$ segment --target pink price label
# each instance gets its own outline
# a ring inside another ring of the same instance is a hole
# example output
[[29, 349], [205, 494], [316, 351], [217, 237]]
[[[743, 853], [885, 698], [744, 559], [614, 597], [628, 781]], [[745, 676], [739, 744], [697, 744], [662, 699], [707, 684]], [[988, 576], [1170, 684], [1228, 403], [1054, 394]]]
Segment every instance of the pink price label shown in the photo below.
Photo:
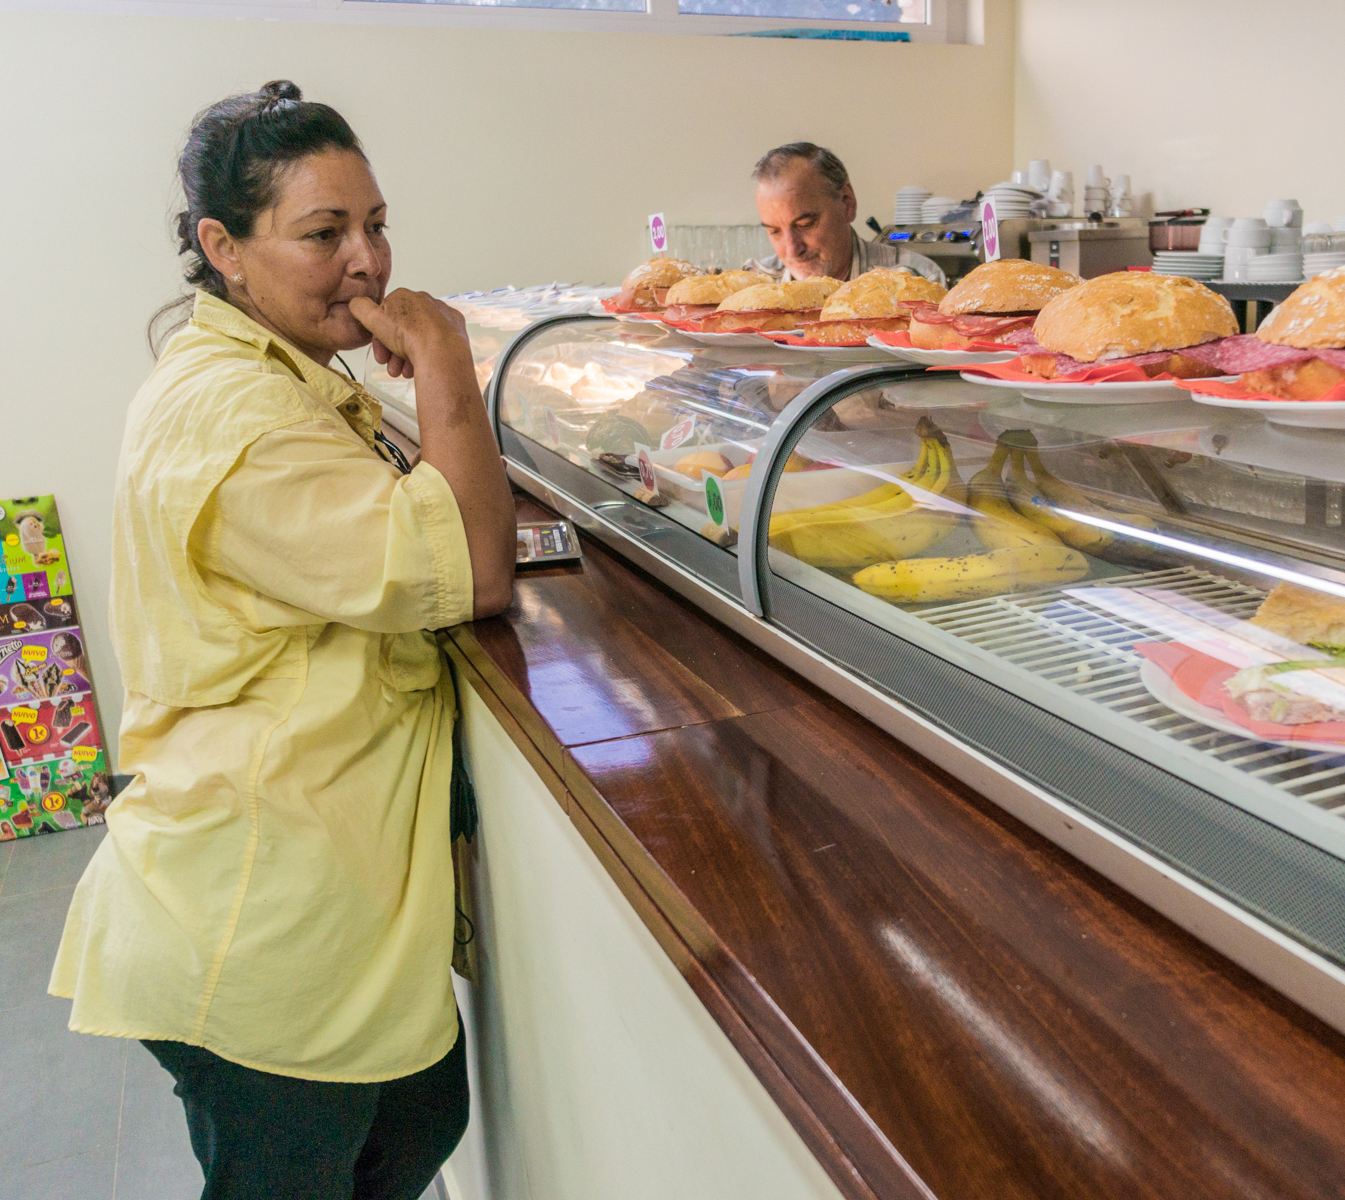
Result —
[[655, 253], [663, 253], [667, 247], [667, 228], [663, 213], [649, 215], [648, 222], [652, 246]]
[[637, 461], [642, 484], [647, 491], [657, 494], [659, 490], [657, 478], [651, 458], [647, 449], [641, 449], [638, 454]]
[[678, 421], [660, 438], [660, 449], [674, 449], [686, 443], [693, 436], [695, 425], [695, 415], [693, 414]]
[[987, 199], [983, 203], [981, 214], [983, 237], [984, 258], [987, 262], [997, 260], [1000, 256], [1000, 247], [997, 217], [992, 200]]

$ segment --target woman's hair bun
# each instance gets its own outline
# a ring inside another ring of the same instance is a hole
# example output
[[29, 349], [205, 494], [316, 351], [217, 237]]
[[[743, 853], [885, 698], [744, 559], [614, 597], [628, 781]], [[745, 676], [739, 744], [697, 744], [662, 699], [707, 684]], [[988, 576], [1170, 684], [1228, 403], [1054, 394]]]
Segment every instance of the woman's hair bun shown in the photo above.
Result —
[[258, 95], [268, 102], [292, 101], [296, 102], [302, 100], [302, 93], [300, 87], [288, 80], [274, 80], [263, 85], [259, 90]]

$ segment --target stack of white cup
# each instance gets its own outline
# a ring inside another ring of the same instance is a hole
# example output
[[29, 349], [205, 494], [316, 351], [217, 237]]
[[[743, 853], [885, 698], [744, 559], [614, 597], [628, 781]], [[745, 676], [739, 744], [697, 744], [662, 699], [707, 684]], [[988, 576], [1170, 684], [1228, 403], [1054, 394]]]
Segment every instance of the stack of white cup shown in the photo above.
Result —
[[1114, 217], [1123, 217], [1132, 215], [1133, 202], [1130, 192], [1130, 178], [1128, 174], [1119, 174], [1113, 179], [1110, 188], [1108, 213]]
[[1269, 200], [1263, 214], [1271, 236], [1268, 255], [1250, 267], [1250, 278], [1257, 282], [1297, 282], [1303, 278], [1303, 262], [1301, 238], [1303, 212], [1296, 199]]
[[1252, 259], [1268, 255], [1271, 239], [1270, 231], [1263, 217], [1241, 217], [1233, 220], [1232, 224], [1223, 231], [1225, 264], [1224, 277], [1225, 282], [1247, 282], [1251, 280], [1250, 267]]
[[1074, 192], [1072, 172], [1057, 170], [1052, 172], [1047, 194], [1048, 204], [1048, 213], [1051, 217], [1060, 218], [1072, 216], [1074, 208]]
[[1224, 231], [1233, 225], [1233, 218], [1212, 216], [1205, 221], [1202, 227], [1198, 252], [1203, 255], [1215, 255], [1223, 257], [1225, 252]]
[[1106, 213], [1109, 206], [1109, 191], [1110, 181], [1106, 178], [1102, 164], [1093, 164], [1087, 173], [1084, 194], [1083, 210], [1085, 214], [1098, 213]]

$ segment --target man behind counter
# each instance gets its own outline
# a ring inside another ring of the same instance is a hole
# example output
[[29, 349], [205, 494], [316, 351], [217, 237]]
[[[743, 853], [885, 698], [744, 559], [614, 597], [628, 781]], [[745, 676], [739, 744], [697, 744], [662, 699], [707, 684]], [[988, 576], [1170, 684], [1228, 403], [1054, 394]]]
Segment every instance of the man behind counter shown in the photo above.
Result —
[[776, 256], [746, 264], [747, 268], [771, 274], [782, 281], [824, 275], [846, 282], [872, 268], [900, 266], [945, 286], [947, 281], [942, 269], [927, 256], [888, 243], [863, 241], [852, 228], [859, 207], [845, 166], [833, 152], [806, 141], [779, 146], [760, 158], [753, 171], [758, 211]]

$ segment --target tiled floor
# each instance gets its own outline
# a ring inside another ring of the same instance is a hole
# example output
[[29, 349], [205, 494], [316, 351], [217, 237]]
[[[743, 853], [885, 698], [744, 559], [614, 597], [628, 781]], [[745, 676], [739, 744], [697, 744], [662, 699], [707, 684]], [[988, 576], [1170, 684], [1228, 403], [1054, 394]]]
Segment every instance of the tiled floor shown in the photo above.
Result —
[[191, 1200], [200, 1195], [202, 1176], [190, 1147], [179, 1101], [172, 1094], [172, 1080], [138, 1042], [73, 1034], [66, 1029], [70, 1002], [46, 996], [46, 983], [73, 887], [106, 830], [98, 826], [0, 844], [0, 1110], [12, 1116], [0, 1125], [0, 1177], [4, 1200]]
[[0, 1114], [0, 1200], [196, 1200], [203, 1178], [190, 1148], [181, 1104], [172, 1093], [172, 1079], [138, 1042], [73, 1034], [67, 1028], [70, 1002], [46, 996], [47, 981], [73, 887], [106, 830], [101, 826], [0, 843]]

